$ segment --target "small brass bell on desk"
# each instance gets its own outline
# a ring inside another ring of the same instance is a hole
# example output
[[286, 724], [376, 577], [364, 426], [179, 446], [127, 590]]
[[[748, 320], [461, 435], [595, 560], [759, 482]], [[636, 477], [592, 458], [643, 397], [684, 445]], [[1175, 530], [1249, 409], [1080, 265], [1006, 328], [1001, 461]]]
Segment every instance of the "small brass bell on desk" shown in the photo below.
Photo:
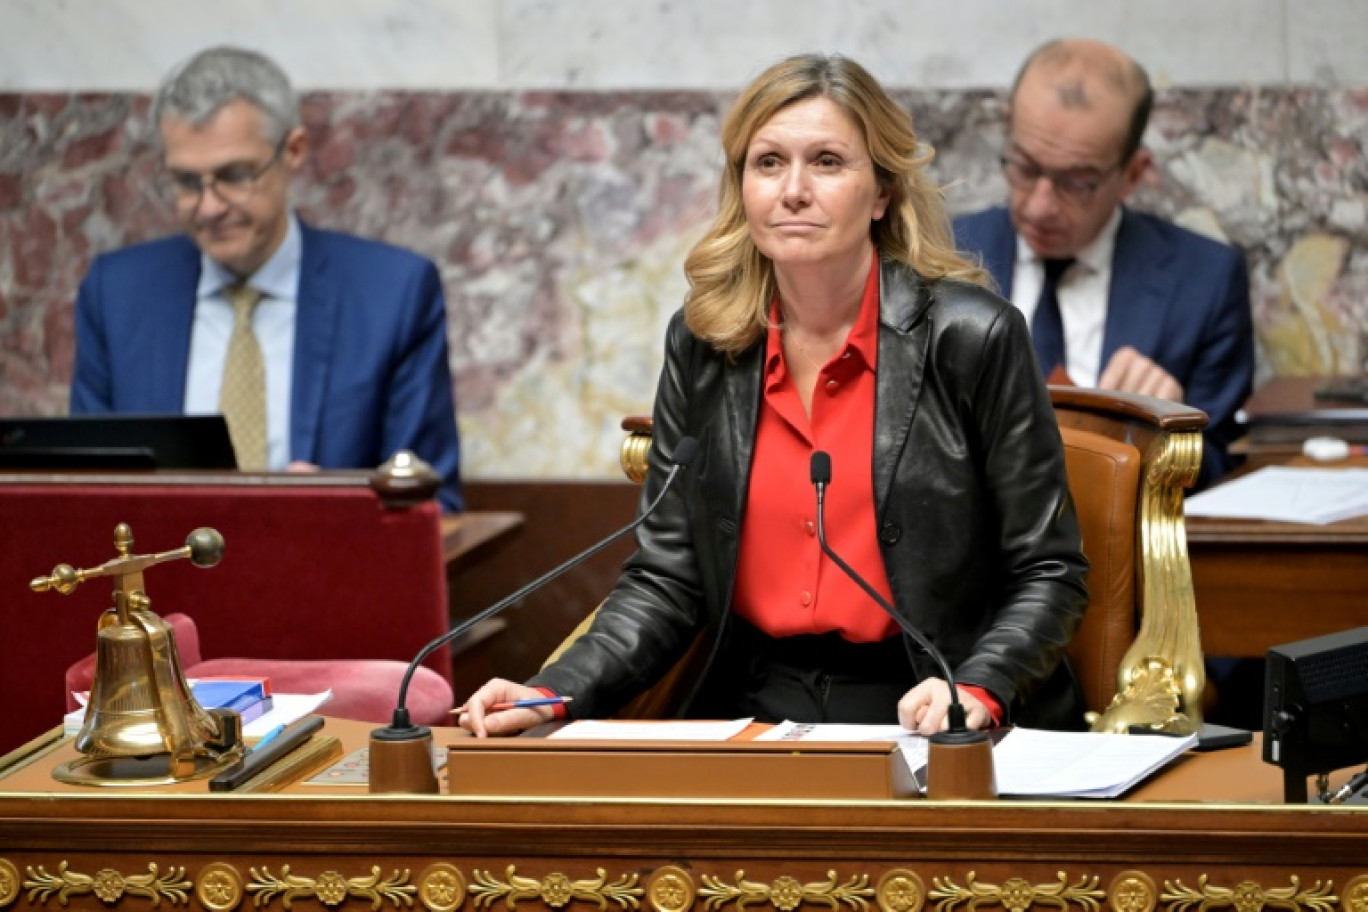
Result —
[[207, 711], [196, 702], [182, 671], [173, 629], [153, 611], [143, 581], [143, 570], [155, 564], [187, 557], [198, 567], [213, 567], [223, 555], [224, 538], [212, 528], [198, 528], [187, 537], [184, 548], [148, 555], [132, 555], [133, 535], [129, 525], [120, 523], [113, 534], [118, 557], [87, 571], [60, 563], [49, 576], [36, 578], [29, 585], [36, 592], [54, 590], [68, 595], [83, 581], [98, 577], [114, 577], [113, 604], [98, 621], [95, 676], [83, 726], [74, 745], [83, 756], [56, 767], [53, 778], [72, 784], [102, 786], [142, 786], [166, 784], [210, 776], [241, 759], [245, 752], [238, 713], [226, 709]]

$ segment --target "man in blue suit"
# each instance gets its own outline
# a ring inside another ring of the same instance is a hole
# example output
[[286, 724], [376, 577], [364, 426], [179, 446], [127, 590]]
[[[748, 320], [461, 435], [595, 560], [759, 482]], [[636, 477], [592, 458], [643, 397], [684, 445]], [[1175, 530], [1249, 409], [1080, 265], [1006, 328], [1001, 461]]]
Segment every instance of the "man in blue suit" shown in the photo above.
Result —
[[307, 141], [289, 79], [273, 62], [254, 52], [220, 47], [200, 53], [173, 71], [159, 89], [151, 112], [163, 153], [166, 189], [185, 234], [98, 256], [80, 288], [76, 309], [77, 350], [70, 404], [71, 413], [224, 413], [243, 469], [375, 468], [400, 449], [411, 449], [443, 476], [439, 499], [445, 510], [461, 510], [458, 437], [446, 334], [446, 314], [440, 278], [433, 263], [401, 248], [305, 226], [289, 205], [289, 181], [306, 159]]
[[1209, 415], [1199, 486], [1209, 483], [1233, 467], [1227, 446], [1240, 433], [1234, 415], [1249, 395], [1255, 363], [1247, 269], [1237, 250], [1123, 205], [1152, 161], [1141, 144], [1153, 97], [1145, 70], [1118, 49], [1094, 41], [1062, 40], [1048, 43], [1033, 53], [1018, 76], [1009, 101], [1008, 147], [1001, 161], [1010, 189], [1010, 205], [958, 218], [954, 227], [960, 248], [978, 253], [1002, 290], [1030, 320], [1042, 371], [1052, 380], [1139, 393], [1189, 403]]

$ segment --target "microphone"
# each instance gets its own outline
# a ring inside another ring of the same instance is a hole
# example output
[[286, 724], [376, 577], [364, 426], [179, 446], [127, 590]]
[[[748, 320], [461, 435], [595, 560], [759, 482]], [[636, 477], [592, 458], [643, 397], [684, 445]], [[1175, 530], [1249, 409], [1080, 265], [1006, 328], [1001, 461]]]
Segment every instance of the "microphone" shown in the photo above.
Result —
[[408, 666], [401, 683], [391, 723], [388, 727], [373, 730], [371, 734], [369, 789], [371, 793], [437, 793], [438, 787], [431, 759], [432, 732], [426, 727], [413, 724], [406, 702], [410, 681], [422, 662], [435, 651], [468, 631], [478, 624], [498, 614], [585, 561], [642, 524], [661, 504], [680, 472], [689, 466], [697, 454], [698, 444], [694, 438], [685, 436], [677, 442], [671, 460], [671, 467], [658, 495], [632, 522], [481, 612], [467, 619], [425, 645]]
[[[960, 700], [952, 670], [939, 649], [919, 630], [900, 615], [890, 603], [830, 547], [825, 534], [824, 513], [826, 487], [832, 482], [832, 466], [829, 454], [820, 450], [813, 453], [810, 460], [810, 477], [816, 493], [816, 524], [818, 541], [823, 552], [885, 612], [888, 616], [936, 662], [949, 688], [950, 704], [947, 714], [947, 730], [930, 736], [931, 747], [928, 759], [928, 796], [932, 798], [991, 798], [996, 796], [992, 767], [991, 742], [986, 732], [969, 730], [965, 710]], [[955, 771], [948, 770], [951, 760], [957, 761]], [[947, 755], [952, 752], [964, 755], [953, 758]]]

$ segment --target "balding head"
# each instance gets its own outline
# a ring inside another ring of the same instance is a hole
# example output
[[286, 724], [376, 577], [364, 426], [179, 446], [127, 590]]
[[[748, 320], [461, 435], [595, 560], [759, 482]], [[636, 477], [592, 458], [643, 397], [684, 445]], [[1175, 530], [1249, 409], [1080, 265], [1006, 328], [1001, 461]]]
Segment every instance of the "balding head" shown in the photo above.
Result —
[[1152, 106], [1152, 90], [1147, 73], [1136, 61], [1114, 46], [1088, 39], [1059, 39], [1047, 43], [1036, 49], [1024, 63], [1013, 86], [1011, 100], [1013, 108], [1019, 93], [1026, 92], [1048, 95], [1059, 107], [1100, 112], [1111, 110], [1124, 112], [1126, 127], [1119, 151], [1121, 160], [1128, 160], [1140, 146]]

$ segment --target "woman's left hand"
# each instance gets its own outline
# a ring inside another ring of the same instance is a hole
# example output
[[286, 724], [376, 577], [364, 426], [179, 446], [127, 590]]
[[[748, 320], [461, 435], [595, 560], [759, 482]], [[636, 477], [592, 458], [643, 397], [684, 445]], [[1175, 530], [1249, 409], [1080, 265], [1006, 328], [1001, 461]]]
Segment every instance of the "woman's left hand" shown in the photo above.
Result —
[[[926, 678], [903, 696], [898, 705], [898, 723], [908, 729], [928, 736], [948, 727], [947, 715], [950, 704], [950, 692], [945, 680], [937, 678]], [[980, 729], [990, 727], [992, 723], [991, 715], [985, 705], [962, 687], [957, 687], [960, 702], [965, 710], [968, 729]]]

